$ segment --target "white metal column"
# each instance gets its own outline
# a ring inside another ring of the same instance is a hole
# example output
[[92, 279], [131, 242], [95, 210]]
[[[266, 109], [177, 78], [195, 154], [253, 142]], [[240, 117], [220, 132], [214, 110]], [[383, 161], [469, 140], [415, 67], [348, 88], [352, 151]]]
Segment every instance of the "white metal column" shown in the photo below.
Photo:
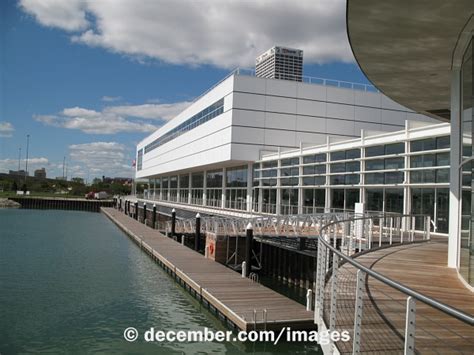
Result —
[[462, 151], [461, 118], [461, 113], [460, 109], [461, 101], [461, 74], [460, 69], [453, 69], [451, 79], [451, 124], [450, 147], [450, 186], [449, 215], [450, 213], [449, 226], [448, 253], [448, 267], [457, 268], [459, 264], [461, 221], [461, 213], [460, 202], [461, 196], [460, 173], [459, 167], [460, 163], [460, 156]]
[[248, 163], [247, 168], [247, 189], [246, 210], [249, 212], [253, 211], [252, 210], [253, 203], [252, 198], [253, 176], [253, 167], [252, 163]]

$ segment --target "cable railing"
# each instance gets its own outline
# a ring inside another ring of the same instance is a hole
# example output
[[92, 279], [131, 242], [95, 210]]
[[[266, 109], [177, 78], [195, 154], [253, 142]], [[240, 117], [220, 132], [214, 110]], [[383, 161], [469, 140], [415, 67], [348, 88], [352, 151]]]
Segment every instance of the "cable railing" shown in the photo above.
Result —
[[[380, 215], [353, 218], [334, 221], [322, 227], [318, 243], [315, 295], [315, 321], [318, 325], [318, 329], [326, 329], [331, 332], [350, 329], [351, 343], [338, 342], [330, 344], [327, 352], [351, 353], [356, 354], [364, 352], [403, 352], [407, 354], [414, 354], [420, 350], [431, 349], [435, 352], [444, 353], [451, 351], [460, 352], [458, 343], [464, 341], [466, 349], [472, 349], [472, 333], [470, 341], [452, 321], [456, 320], [470, 326], [474, 325], [474, 320], [472, 316], [460, 310], [422, 294], [375, 271], [352, 257], [354, 253], [364, 251], [364, 246], [376, 247], [430, 240], [430, 217], [421, 215], [396, 215], [388, 216]], [[453, 320], [444, 325], [438, 321], [440, 311]], [[418, 219], [423, 221], [424, 231], [414, 230]], [[447, 350], [446, 339], [451, 339], [456, 346]], [[417, 320], [422, 324], [417, 326]], [[422, 305], [417, 306], [418, 300]]]

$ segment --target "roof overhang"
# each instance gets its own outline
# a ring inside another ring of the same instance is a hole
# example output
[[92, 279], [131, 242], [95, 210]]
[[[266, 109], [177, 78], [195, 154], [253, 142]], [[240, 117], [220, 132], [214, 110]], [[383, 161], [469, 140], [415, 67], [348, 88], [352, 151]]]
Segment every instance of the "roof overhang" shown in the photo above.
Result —
[[454, 57], [460, 38], [471, 35], [474, 4], [473, 0], [458, 0], [454, 1], [438, 0], [421, 1], [409, 0], [347, 0], [347, 28], [349, 40], [355, 57], [360, 67], [370, 81], [386, 95], [399, 103], [415, 111], [445, 120], [449, 120], [450, 104], [451, 71], [455, 63]]

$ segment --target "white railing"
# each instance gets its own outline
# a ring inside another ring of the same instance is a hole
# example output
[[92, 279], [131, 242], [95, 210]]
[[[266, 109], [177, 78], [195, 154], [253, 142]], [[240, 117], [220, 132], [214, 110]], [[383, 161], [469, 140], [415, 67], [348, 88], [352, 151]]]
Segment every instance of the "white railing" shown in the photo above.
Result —
[[[420, 329], [416, 333], [416, 302], [419, 301], [430, 308], [430, 315], [423, 314], [424, 320], [433, 315], [428, 321], [446, 333], [446, 339], [452, 339], [455, 345], [467, 340], [450, 328], [450, 324], [437, 324], [436, 311], [443, 312], [453, 318], [472, 326], [474, 322], [473, 317], [456, 309], [439, 302], [390, 279], [359, 263], [351, 256], [354, 252], [358, 252], [385, 244], [395, 244], [419, 241], [426, 241], [430, 239], [430, 217], [417, 215], [401, 216], [387, 216], [382, 215], [334, 221], [322, 227], [318, 242], [315, 294], [315, 321], [318, 325], [318, 329], [326, 329], [330, 332], [335, 330], [350, 329], [351, 343], [347, 345], [337, 343], [342, 349], [336, 348], [336, 344], [332, 343], [325, 349], [325, 353], [347, 352], [357, 354], [364, 352], [376, 352], [393, 351], [413, 355], [416, 351], [415, 339], [418, 333], [422, 338], [433, 337], [429, 329]], [[385, 288], [377, 286], [375, 291], [382, 301], [400, 305], [400, 291], [406, 307], [404, 320], [397, 317], [399, 326], [395, 332], [381, 317], [380, 310], [371, 307], [371, 300], [365, 295], [370, 278], [384, 283]], [[415, 231], [415, 224], [423, 222], [424, 231]], [[394, 333], [394, 340], [390, 340], [390, 335]], [[352, 329], [348, 324], [353, 324]]]

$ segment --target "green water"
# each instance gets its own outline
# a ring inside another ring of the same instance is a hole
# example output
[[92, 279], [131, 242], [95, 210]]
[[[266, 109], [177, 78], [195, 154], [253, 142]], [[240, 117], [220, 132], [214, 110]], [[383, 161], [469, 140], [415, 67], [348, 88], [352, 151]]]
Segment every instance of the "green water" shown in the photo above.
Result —
[[65, 211], [15, 210], [0, 210], [0, 354], [33, 353], [120, 353], [193, 354], [197, 353], [230, 354], [249, 353], [262, 354], [285, 353], [308, 354], [317, 353], [317, 347], [312, 344], [279, 343], [276, 347], [268, 343], [177, 343], [147, 343], [141, 338], [132, 344], [123, 339], [123, 329], [133, 326], [141, 333], [152, 327], [156, 330], [201, 330], [206, 327], [218, 330], [226, 330], [219, 320], [204, 308], [133, 243], [111, 222], [103, 215], [96, 213]]

